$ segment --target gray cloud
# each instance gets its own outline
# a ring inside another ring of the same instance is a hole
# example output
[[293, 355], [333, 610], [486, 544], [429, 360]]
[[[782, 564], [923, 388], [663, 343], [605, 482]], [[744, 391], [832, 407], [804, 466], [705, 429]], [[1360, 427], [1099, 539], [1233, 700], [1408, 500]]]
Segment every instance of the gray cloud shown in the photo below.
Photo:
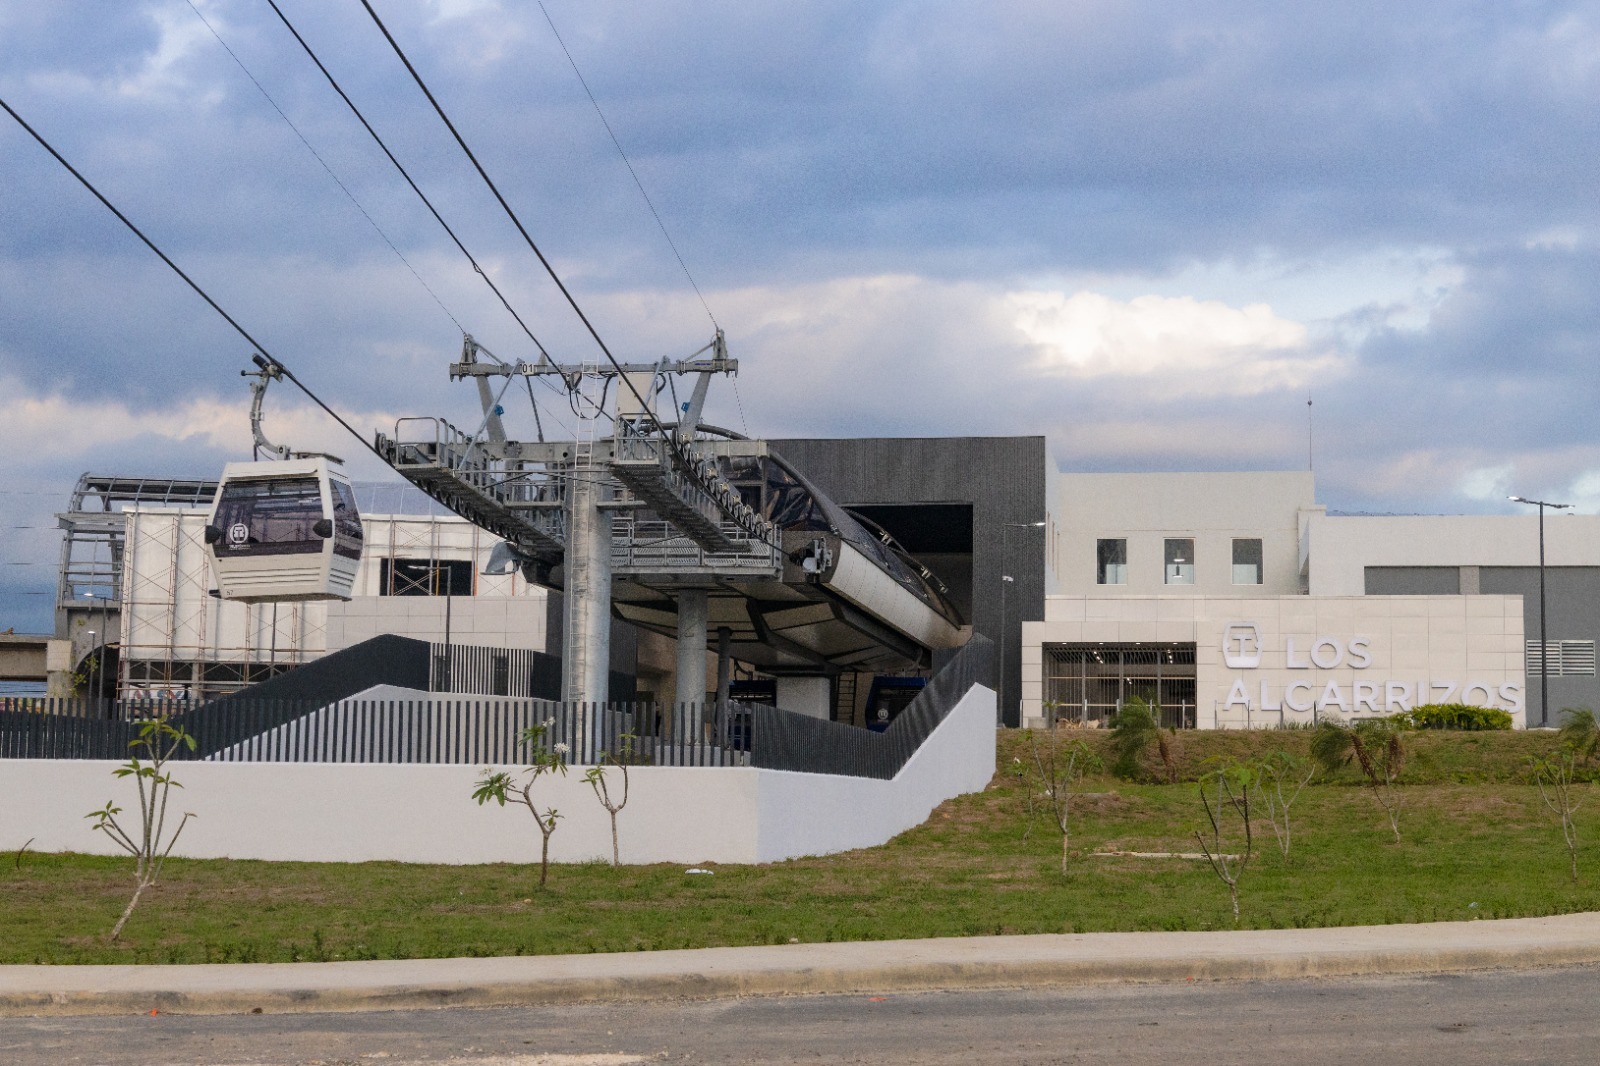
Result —
[[[1294, 466], [1304, 461], [1306, 396], [1314, 396], [1322, 494], [1337, 506], [1381, 510], [1492, 508], [1496, 478], [1554, 494], [1580, 486], [1600, 465], [1589, 424], [1599, 326], [1590, 292], [1600, 256], [1593, 183], [1600, 143], [1600, 6], [1592, 2], [1430, 5], [1120, 4], [548, 3], [746, 368], [738, 392], [715, 397], [714, 420], [770, 434], [1049, 433], [1061, 459], [1080, 469]], [[471, 396], [444, 381], [457, 330], [182, 2], [41, 4], [0, 1], [0, 91], [261, 339], [344, 411], [471, 415]], [[143, 413], [200, 401], [243, 408], [245, 345], [15, 127], [4, 124], [0, 150], [0, 417], [14, 418], [19, 404], [64, 401], [128, 431], [116, 445], [48, 442], [7, 482], [67, 490], [82, 468], [211, 469], [236, 445], [152, 430]], [[379, 8], [616, 350], [643, 358], [693, 350], [711, 328], [535, 6], [384, 2]], [[554, 352], [577, 358], [589, 343], [357, 5], [283, 5]], [[445, 304], [479, 338], [506, 357], [530, 355], [529, 344], [368, 141], [264, 4], [211, 0], [200, 7]], [[1235, 361], [1185, 335], [1169, 351], [1198, 353], [1140, 373], [1047, 373], [1002, 306], [1008, 292], [1109, 293], [1119, 308], [1143, 293], [1242, 308], [1258, 302], [1307, 333], [1289, 376], [1251, 392], [1226, 381], [1260, 375], [1272, 353], [1244, 345]], [[1439, 262], [1446, 280], [1363, 278], [1368, 263], [1383, 256]], [[38, 546], [8, 539], [6, 554], [37, 555]]]

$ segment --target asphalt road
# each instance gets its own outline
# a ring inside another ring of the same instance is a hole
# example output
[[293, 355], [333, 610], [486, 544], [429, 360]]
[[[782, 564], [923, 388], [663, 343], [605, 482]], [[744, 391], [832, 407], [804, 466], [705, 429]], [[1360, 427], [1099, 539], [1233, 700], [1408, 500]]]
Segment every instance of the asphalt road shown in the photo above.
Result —
[[773, 1063], [1004, 1064], [1016, 1066], [1062, 1063], [1261, 1063], [1456, 1066], [1517, 1063], [1592, 1064], [1600, 1059], [1600, 966], [1466, 975], [1107, 986], [1056, 990], [755, 998], [575, 1007], [457, 1009], [349, 1014], [0, 1018], [0, 1062], [13, 1066], [196, 1064], [202, 1066], [454, 1063], [458, 1066], [623, 1066], [633, 1063]]

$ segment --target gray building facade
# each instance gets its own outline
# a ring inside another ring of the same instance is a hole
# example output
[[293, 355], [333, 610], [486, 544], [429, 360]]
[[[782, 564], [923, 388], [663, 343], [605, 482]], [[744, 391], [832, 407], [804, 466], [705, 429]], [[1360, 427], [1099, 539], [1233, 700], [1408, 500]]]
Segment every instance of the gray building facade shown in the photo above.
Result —
[[1046, 591], [1047, 483], [1050, 461], [1044, 437], [954, 437], [946, 438], [786, 439], [770, 441], [773, 451], [787, 459], [822, 492], [881, 526], [944, 581], [974, 631], [994, 641], [1004, 654], [998, 657], [1002, 720], [1008, 725], [1018, 725], [1021, 684], [1021, 621], [1042, 618]]

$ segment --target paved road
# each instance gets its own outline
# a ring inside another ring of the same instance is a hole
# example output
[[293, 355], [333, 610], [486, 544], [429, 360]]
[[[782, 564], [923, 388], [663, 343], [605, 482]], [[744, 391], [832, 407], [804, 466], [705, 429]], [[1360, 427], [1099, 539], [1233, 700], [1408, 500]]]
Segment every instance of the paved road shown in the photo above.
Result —
[[624, 1066], [635, 1063], [774, 1063], [1001, 1064], [1011, 1066], [1054, 1064], [1292, 1063], [1296, 1066], [1465, 1066], [1514, 1063], [1591, 1064], [1600, 1061], [1600, 965], [1467, 975], [1121, 985], [1056, 990], [746, 998], [638, 1004], [285, 1015], [0, 1018], [0, 1061], [12, 1066], [196, 1064], [200, 1066], [454, 1063], [458, 1066]]

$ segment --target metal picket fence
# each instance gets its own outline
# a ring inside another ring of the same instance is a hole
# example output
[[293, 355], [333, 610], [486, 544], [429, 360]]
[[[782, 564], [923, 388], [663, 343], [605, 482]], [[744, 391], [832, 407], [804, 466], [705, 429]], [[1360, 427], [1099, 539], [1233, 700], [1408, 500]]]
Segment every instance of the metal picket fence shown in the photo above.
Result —
[[33, 700], [0, 704], [0, 758], [119, 759], [127, 757], [144, 723], [157, 716], [195, 737], [195, 750], [181, 749], [173, 758], [236, 761], [518, 764], [527, 761], [525, 731], [543, 725], [542, 742], [547, 751], [564, 744], [568, 763], [589, 766], [608, 759], [661, 766], [733, 766], [749, 764], [750, 709], [734, 703], [719, 714], [716, 706], [630, 703], [570, 703], [527, 699], [343, 700], [325, 706], [306, 701], [234, 699], [224, 704], [193, 706], [183, 701]]
[[[607, 760], [677, 768], [745, 766], [887, 779], [893, 777], [974, 684], [992, 683], [992, 644], [976, 636], [881, 734], [768, 706], [733, 704], [575, 703], [498, 693], [512, 677], [539, 680], [542, 663], [489, 649], [454, 649], [446, 664], [459, 691], [447, 697], [406, 700], [287, 698], [253, 698], [248, 691], [207, 703], [178, 700], [0, 699], [0, 759], [125, 759], [145, 723], [159, 717], [196, 739], [195, 750], [180, 749], [173, 758], [236, 762], [298, 762], [523, 765], [528, 759], [525, 731], [542, 724], [541, 742], [549, 751], [562, 744], [569, 764], [592, 765]], [[482, 696], [458, 694], [466, 685], [488, 691]], [[418, 645], [438, 663], [441, 649]]]

